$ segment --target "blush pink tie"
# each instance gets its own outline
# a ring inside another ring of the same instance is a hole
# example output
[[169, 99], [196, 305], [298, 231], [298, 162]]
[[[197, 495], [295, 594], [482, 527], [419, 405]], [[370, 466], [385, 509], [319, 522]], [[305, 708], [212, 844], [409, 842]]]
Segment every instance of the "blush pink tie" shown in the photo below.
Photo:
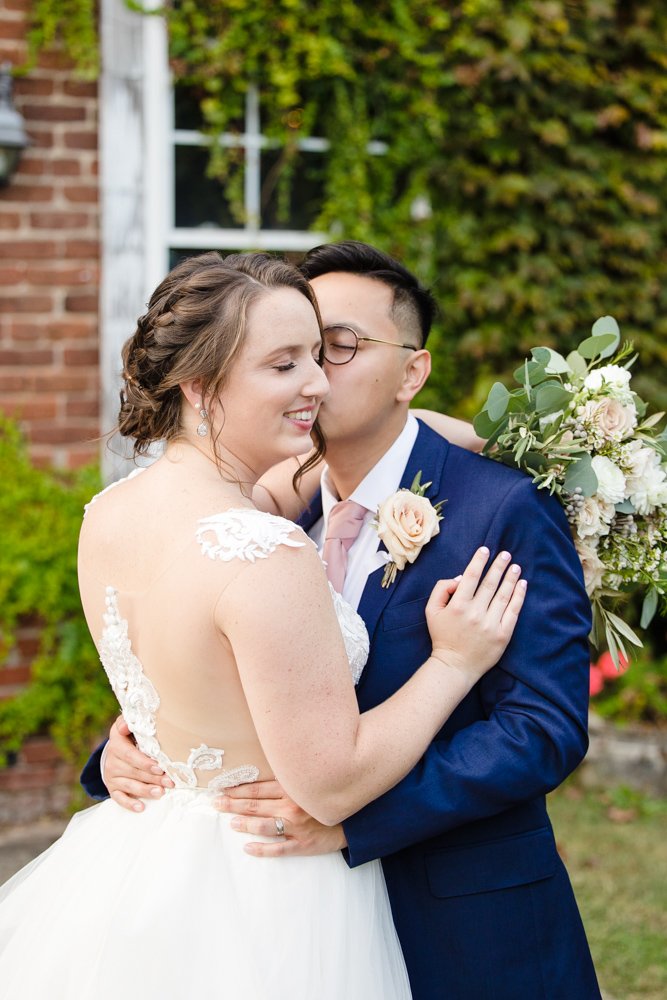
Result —
[[367, 509], [356, 502], [347, 500], [336, 503], [331, 509], [327, 522], [325, 540], [322, 553], [322, 557], [326, 565], [327, 577], [336, 591], [342, 593], [348, 558], [348, 551], [358, 536], [364, 521]]

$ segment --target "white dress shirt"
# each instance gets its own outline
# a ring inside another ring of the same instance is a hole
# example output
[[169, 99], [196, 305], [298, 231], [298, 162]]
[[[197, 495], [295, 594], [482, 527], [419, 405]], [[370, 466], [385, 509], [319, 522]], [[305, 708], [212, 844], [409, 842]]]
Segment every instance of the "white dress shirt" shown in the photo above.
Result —
[[[406, 424], [398, 437], [349, 497], [342, 498], [352, 500], [368, 509], [360, 533], [348, 551], [348, 562], [342, 596], [356, 610], [359, 604], [368, 576], [388, 561], [387, 553], [383, 550], [378, 552], [379, 540], [376, 526], [372, 523], [376, 516], [379, 505], [398, 489], [418, 433], [419, 426], [415, 417], [408, 413]], [[321, 478], [323, 516], [314, 523], [309, 533], [321, 552], [324, 541], [327, 521], [332, 507], [341, 499], [336, 493], [326, 466]]]

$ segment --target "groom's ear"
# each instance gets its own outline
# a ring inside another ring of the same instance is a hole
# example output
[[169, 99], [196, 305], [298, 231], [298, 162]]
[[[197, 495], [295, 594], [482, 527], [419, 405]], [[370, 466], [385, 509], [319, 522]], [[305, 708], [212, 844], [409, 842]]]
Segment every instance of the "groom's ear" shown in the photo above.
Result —
[[411, 353], [410, 357], [406, 364], [400, 388], [396, 398], [400, 402], [411, 402], [424, 385], [431, 372], [431, 356], [427, 350], [422, 349]]

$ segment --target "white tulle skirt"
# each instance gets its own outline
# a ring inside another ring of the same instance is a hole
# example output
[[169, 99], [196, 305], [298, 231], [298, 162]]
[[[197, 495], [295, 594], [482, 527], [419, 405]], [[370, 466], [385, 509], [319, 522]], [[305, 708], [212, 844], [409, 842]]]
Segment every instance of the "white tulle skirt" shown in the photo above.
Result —
[[135, 815], [108, 800], [76, 815], [59, 841], [0, 888], [0, 997], [4, 1000], [281, 1000], [410, 1000], [409, 982], [393, 924], [380, 863], [374, 862], [351, 871], [340, 854], [303, 858], [261, 859], [244, 854], [243, 843], [250, 838], [230, 830], [230, 816], [216, 812], [205, 792], [173, 790]]

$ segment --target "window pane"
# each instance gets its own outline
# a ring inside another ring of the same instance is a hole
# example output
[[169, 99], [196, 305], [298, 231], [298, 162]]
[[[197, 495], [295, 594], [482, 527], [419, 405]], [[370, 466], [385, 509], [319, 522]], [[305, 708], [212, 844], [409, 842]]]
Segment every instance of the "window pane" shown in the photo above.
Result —
[[[242, 228], [242, 224], [233, 217], [225, 191], [225, 186], [219, 181], [206, 177], [206, 171], [209, 159], [209, 150], [205, 148], [186, 146], [175, 146], [175, 223], [177, 227], [203, 227]], [[241, 180], [242, 167], [234, 164], [230, 169], [230, 179]]]
[[[174, 125], [176, 129], [185, 130], [202, 130], [204, 123], [200, 107], [200, 101], [207, 96], [201, 87], [190, 87], [178, 82], [174, 88]], [[244, 122], [242, 117], [227, 123], [226, 131], [241, 134], [244, 129]]]
[[[169, 252], [169, 267], [170, 271], [174, 267], [181, 261], [187, 258], [200, 255], [208, 251], [203, 247], [195, 248], [171, 248]], [[304, 252], [276, 252], [272, 254], [280, 259], [284, 259], [296, 266], [300, 263], [304, 256]], [[247, 253], [247, 250], [231, 248], [216, 251], [224, 258], [230, 254], [237, 253]]]
[[[171, 248], [169, 252], [169, 268], [170, 270], [183, 260], [194, 256], [198, 256], [209, 251], [204, 247], [198, 247], [196, 248]], [[232, 253], [243, 252], [231, 248], [223, 251], [217, 251], [223, 257]]]
[[302, 231], [311, 228], [323, 204], [325, 154], [310, 152], [295, 152], [293, 161], [287, 163], [287, 173], [292, 175], [288, 184], [281, 184], [281, 174], [286, 167], [284, 150], [271, 149], [261, 151], [261, 193], [262, 229], [286, 229]]

